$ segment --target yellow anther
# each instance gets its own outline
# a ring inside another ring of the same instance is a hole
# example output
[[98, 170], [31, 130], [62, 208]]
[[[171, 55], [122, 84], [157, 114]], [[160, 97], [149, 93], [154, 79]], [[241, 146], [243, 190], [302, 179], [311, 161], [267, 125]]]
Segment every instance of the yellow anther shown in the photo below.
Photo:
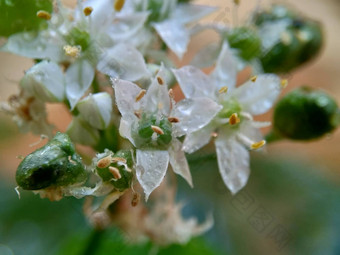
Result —
[[42, 10], [41, 10], [37, 12], [37, 17], [42, 19], [49, 20], [51, 19], [51, 14], [49, 12]]
[[125, 162], [127, 162], [125, 158], [119, 157], [113, 157], [112, 159], [112, 163], [121, 162], [125, 164], [127, 163]]
[[168, 117], [168, 121], [172, 123], [178, 123], [179, 121], [180, 120], [176, 117]]
[[255, 150], [260, 148], [264, 146], [266, 143], [265, 139], [264, 141], [263, 139], [262, 141], [254, 143], [251, 145], [251, 149]]
[[283, 88], [283, 89], [287, 87], [288, 83], [288, 80], [286, 79], [282, 79], [281, 82], [281, 88]]
[[93, 13], [93, 8], [89, 6], [87, 8], [86, 6], [83, 10], [84, 15], [87, 16], [91, 15], [92, 11]]
[[141, 117], [141, 113], [143, 113], [139, 110], [137, 111], [134, 112], [134, 113], [136, 117], [140, 119]]
[[253, 82], [256, 82], [257, 78], [257, 76], [253, 76], [249, 79]]
[[141, 100], [144, 96], [146, 94], [146, 90], [142, 89], [136, 97], [135, 100], [137, 102]]
[[123, 7], [125, 3], [125, 0], [116, 0], [114, 4], [114, 9], [119, 12]]
[[154, 132], [160, 135], [163, 135], [164, 133], [162, 129], [160, 127], [152, 125], [151, 127]]
[[81, 50], [80, 46], [73, 46], [67, 45], [63, 47], [64, 51], [65, 51], [65, 55], [75, 58], [77, 58], [80, 54]]
[[131, 206], [135, 207], [136, 206], [137, 206], [140, 200], [140, 194], [139, 193], [135, 193], [134, 192], [133, 197], [131, 201]]
[[228, 89], [228, 87], [226, 86], [224, 86], [220, 88], [219, 91], [220, 94], [225, 93], [227, 93]]
[[163, 79], [161, 77], [157, 76], [157, 80], [160, 85], [163, 85], [164, 83]]
[[174, 99], [174, 94], [172, 89], [169, 89], [168, 93], [170, 98], [173, 99]]
[[240, 5], [240, 0], [234, 0], [234, 2], [236, 5]]
[[110, 166], [109, 168], [109, 172], [113, 175], [116, 180], [120, 179], [121, 177], [121, 175], [118, 168]]
[[218, 133], [217, 132], [213, 132], [211, 135], [211, 137], [216, 138], [218, 137]]
[[112, 158], [110, 154], [109, 156], [107, 156], [101, 159], [97, 162], [97, 167], [100, 168], [105, 168], [109, 166], [112, 162]]
[[238, 124], [240, 122], [240, 118], [239, 118], [237, 113], [233, 113], [229, 118], [229, 124], [232, 125]]

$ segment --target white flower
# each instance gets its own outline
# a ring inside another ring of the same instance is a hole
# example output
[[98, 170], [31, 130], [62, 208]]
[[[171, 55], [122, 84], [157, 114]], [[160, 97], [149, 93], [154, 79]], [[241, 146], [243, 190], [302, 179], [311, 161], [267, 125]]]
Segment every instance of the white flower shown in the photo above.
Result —
[[186, 97], [192, 99], [194, 98], [205, 97], [211, 98], [223, 108], [209, 124], [195, 132], [189, 133], [184, 140], [183, 147], [184, 151], [191, 153], [206, 145], [211, 139], [212, 135], [216, 137], [215, 142], [220, 173], [226, 185], [231, 191], [234, 194], [244, 187], [248, 179], [250, 171], [249, 166], [249, 154], [248, 149], [256, 149], [262, 147], [265, 143], [258, 128], [266, 126], [271, 123], [259, 122], [253, 121], [252, 115], [263, 114], [269, 110], [280, 93], [281, 83], [278, 76], [271, 74], [265, 74], [254, 77], [240, 87], [235, 88], [236, 80], [236, 68], [230, 60], [230, 50], [228, 44], [224, 44], [215, 69], [209, 77], [200, 70], [192, 66], [188, 66], [173, 71]]
[[[164, 81], [166, 72], [163, 66], [162, 66], [147, 91], [130, 82], [121, 80], [114, 82], [114, 86], [117, 105], [122, 115], [120, 126], [120, 134], [124, 137], [128, 138], [133, 145], [137, 148], [136, 152], [137, 170], [136, 169], [137, 178], [144, 190], [147, 199], [152, 191], [159, 186], [165, 176], [168, 165], [170, 163], [175, 173], [179, 174], [187, 180], [191, 186], [192, 182], [191, 176], [184, 152], [181, 150], [182, 144], [177, 137], [189, 134], [207, 125], [222, 107], [209, 98], [203, 98], [185, 99], [176, 104], [169, 95], [167, 87]], [[202, 109], [202, 105], [206, 106]]]
[[[209, 6], [195, 5], [188, 3], [177, 3], [177, 0], [148, 0], [135, 1], [143, 11], [151, 10], [149, 18], [150, 24], [154, 28], [165, 43], [180, 59], [187, 50], [191, 34], [188, 25], [210, 14], [217, 9]], [[146, 28], [143, 33], [149, 33]]]
[[[47, 59], [59, 63], [69, 63], [70, 65], [67, 69], [65, 77], [66, 83], [66, 96], [70, 103], [72, 109], [92, 84], [96, 69], [105, 74], [123, 79], [134, 81], [149, 75], [144, 59], [141, 53], [129, 44], [129, 39], [135, 35], [147, 18], [147, 13], [141, 14], [136, 17], [131, 13], [120, 13], [114, 10], [114, 0], [108, 0], [98, 1], [91, 0], [83, 2], [79, 1], [77, 7], [73, 10], [68, 9], [58, 2], [58, 12], [53, 13], [50, 21], [48, 21], [48, 28], [38, 33], [26, 32], [16, 34], [9, 37], [7, 44], [1, 50], [17, 54], [23, 56], [38, 59]], [[91, 7], [93, 11], [87, 16], [84, 12], [85, 7]]]

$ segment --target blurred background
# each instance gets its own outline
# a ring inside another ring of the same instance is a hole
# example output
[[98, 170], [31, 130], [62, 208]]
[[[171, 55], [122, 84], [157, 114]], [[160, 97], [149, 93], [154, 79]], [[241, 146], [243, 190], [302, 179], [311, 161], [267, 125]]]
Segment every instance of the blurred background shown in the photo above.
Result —
[[[203, 238], [195, 239], [185, 247], [175, 246], [165, 249], [160, 249], [160, 254], [232, 254], [236, 255], [259, 254], [340, 254], [340, 129], [321, 140], [306, 143], [283, 141], [268, 145], [266, 153], [252, 153], [252, 172], [249, 183], [243, 191], [232, 197], [224, 186], [218, 173], [215, 158], [201, 158], [189, 157], [195, 185], [195, 190], [188, 189], [185, 184], [180, 185], [179, 200], [187, 201], [188, 205], [185, 209], [184, 214], [204, 217], [208, 208], [214, 213], [215, 227]], [[17, 128], [8, 116], [0, 112], [0, 255], [15, 254], [86, 254], [81, 251], [89, 242], [91, 231], [82, 214], [82, 201], [70, 198], [54, 203], [40, 199], [29, 192], [23, 192], [20, 201], [15, 192], [15, 172], [20, 160], [18, 156], [28, 154], [38, 147], [30, 145], [38, 141], [39, 137], [28, 134], [20, 134]], [[340, 76], [339, 72], [340, 56], [340, 37], [338, 31], [340, 24], [340, 2], [336, 0], [311, 0], [289, 1], [281, 1], [291, 5], [304, 14], [322, 22], [325, 34], [325, 45], [318, 58], [289, 75], [289, 86], [284, 90], [285, 94], [298, 86], [305, 85], [323, 89], [329, 93], [340, 103]], [[0, 101], [6, 101], [10, 95], [17, 93], [18, 83], [25, 71], [34, 64], [31, 60], [5, 53], [0, 52]], [[97, 254], [153, 254], [157, 249], [150, 244], [135, 246], [126, 245], [118, 231], [114, 229], [105, 234]], [[234, 25], [232, 15], [235, 10], [231, 0], [202, 0], [194, 2], [221, 7], [218, 11], [205, 19], [204, 22], [217, 22]], [[182, 61], [176, 61], [180, 66], [189, 63], [192, 55], [205, 45], [217, 39], [215, 32], [205, 32], [194, 37], [189, 47], [189, 52]], [[66, 110], [58, 105], [50, 104], [48, 108], [48, 115], [52, 123], [61, 131], [65, 131], [71, 119]], [[264, 7], [274, 1], [242, 0], [238, 10], [239, 24], [247, 20], [259, 1]], [[272, 117], [270, 113], [260, 118], [267, 121]], [[63, 1], [71, 7], [75, 1]]]

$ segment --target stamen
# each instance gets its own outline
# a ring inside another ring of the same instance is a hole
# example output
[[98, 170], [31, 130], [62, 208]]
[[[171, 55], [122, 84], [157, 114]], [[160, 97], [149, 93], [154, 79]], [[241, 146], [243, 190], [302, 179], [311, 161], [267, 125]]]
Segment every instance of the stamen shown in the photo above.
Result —
[[87, 7], [85, 7], [83, 11], [84, 15], [87, 16], [91, 15], [92, 11], [93, 13], [93, 8], [89, 6]]
[[120, 179], [122, 177], [120, 173], [118, 168], [110, 166], [109, 169], [110, 173], [113, 175], [116, 180]]
[[283, 89], [287, 87], [288, 85], [288, 80], [286, 79], [282, 79], [281, 82], [281, 88]]
[[160, 127], [152, 125], [151, 127], [154, 132], [160, 135], [163, 135], [164, 133], [162, 129]]
[[218, 134], [217, 132], [213, 132], [211, 135], [211, 137], [216, 138], [217, 138]]
[[138, 193], [134, 193], [133, 196], [131, 203], [131, 207], [132, 205], [133, 207], [137, 206], [140, 200], [140, 194]]
[[253, 118], [252, 115], [250, 113], [246, 112], [240, 112], [240, 115], [248, 120], [251, 120], [252, 122]]
[[69, 154], [68, 159], [68, 160], [71, 164], [76, 165], [77, 163], [73, 160], [72, 159], [72, 158]]
[[168, 117], [168, 121], [172, 123], [178, 123], [179, 121], [180, 120], [176, 117]]
[[174, 99], [174, 96], [173, 89], [169, 89], [168, 93], [170, 98], [173, 99]]
[[249, 79], [253, 82], [256, 82], [257, 78], [257, 76], [253, 76]]
[[229, 124], [232, 125], [238, 124], [240, 122], [240, 118], [239, 118], [237, 113], [233, 113], [230, 117], [229, 120]]
[[119, 12], [123, 7], [125, 3], [125, 0], [116, 0], [114, 4], [114, 9]]
[[80, 46], [73, 46], [67, 45], [63, 47], [64, 51], [65, 51], [65, 55], [75, 58], [79, 57], [81, 49]]
[[251, 145], [251, 149], [255, 150], [260, 148], [264, 146], [266, 143], [266, 141], [264, 140], [259, 141], [261, 142], [256, 142]]
[[119, 157], [113, 157], [112, 159], [112, 163], [121, 162], [125, 164], [127, 163], [125, 162], [127, 162], [125, 158]]
[[163, 79], [159, 76], [157, 76], [157, 80], [160, 85], [163, 85], [164, 83]]
[[228, 89], [228, 87], [226, 86], [222, 86], [224, 87], [220, 88], [218, 92], [221, 94], [223, 93], [227, 93]]
[[38, 11], [36, 15], [37, 15], [37, 17], [42, 19], [49, 20], [51, 19], [51, 14], [48, 12], [43, 10], [39, 10], [41, 11]]
[[234, 2], [236, 5], [240, 5], [240, 0], [234, 0]]
[[141, 112], [142, 111], [138, 110], [134, 112], [135, 116], [140, 119], [141, 117]]
[[136, 96], [135, 101], [137, 102], [141, 100], [144, 96], [146, 94], [146, 90], [142, 89], [138, 95]]
[[112, 162], [112, 158], [111, 155], [108, 156], [101, 159], [97, 162], [97, 167], [100, 168], [105, 168], [109, 166]]

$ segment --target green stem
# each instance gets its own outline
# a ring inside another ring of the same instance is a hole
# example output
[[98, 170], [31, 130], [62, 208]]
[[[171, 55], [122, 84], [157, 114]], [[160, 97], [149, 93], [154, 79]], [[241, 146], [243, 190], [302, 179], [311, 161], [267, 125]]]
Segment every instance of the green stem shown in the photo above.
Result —
[[98, 229], [94, 229], [91, 234], [90, 239], [89, 237], [88, 243], [83, 252], [80, 254], [78, 255], [95, 255], [96, 253], [96, 252], [100, 246], [101, 241], [103, 236], [105, 232], [105, 230]]

